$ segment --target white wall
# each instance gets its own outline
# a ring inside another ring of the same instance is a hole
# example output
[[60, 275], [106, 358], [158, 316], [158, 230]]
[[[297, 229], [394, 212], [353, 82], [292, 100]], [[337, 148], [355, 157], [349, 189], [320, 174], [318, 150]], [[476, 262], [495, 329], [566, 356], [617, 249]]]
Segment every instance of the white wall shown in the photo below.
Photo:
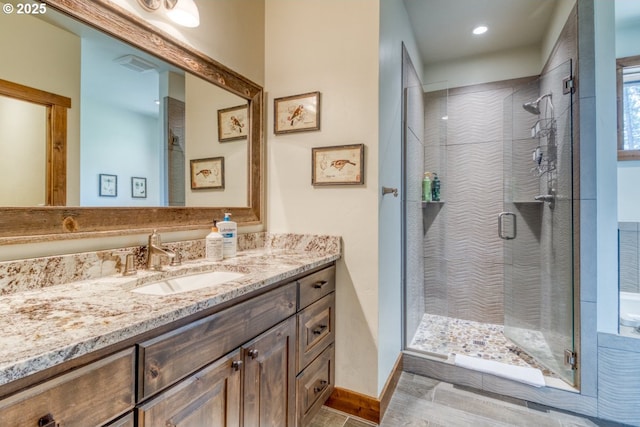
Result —
[[[540, 59], [540, 50], [538, 46], [531, 46], [526, 48], [520, 48], [449, 61], [430, 64], [425, 67], [423, 77], [423, 83], [430, 84], [429, 90], [435, 90], [472, 85], [536, 75], [540, 73], [542, 66]], [[440, 84], [432, 84], [439, 81]]]
[[16, 83], [71, 98], [71, 107], [68, 111], [67, 122], [67, 201], [69, 205], [77, 205], [79, 200], [79, 172], [80, 110], [80, 38], [32, 16], [1, 13], [0, 18], [0, 52], [2, 52], [2, 64], [0, 68], [0, 78]]
[[[129, 111], [91, 99], [83, 98], [81, 137], [82, 141], [81, 160], [81, 198], [80, 202], [82, 206], [158, 206], [162, 189], [160, 178], [160, 154], [162, 147], [158, 130], [158, 118]], [[117, 175], [117, 197], [99, 197], [98, 186], [99, 173]], [[142, 177], [147, 179], [147, 198], [131, 198], [131, 177]]]
[[637, 184], [640, 183], [640, 161], [622, 161], [618, 162], [617, 175], [618, 199], [618, 221], [623, 222], [640, 222], [640, 191]]
[[[379, 160], [378, 164], [380, 185], [401, 189], [402, 183], [401, 157], [402, 153], [402, 45], [403, 41], [420, 76], [422, 74], [422, 63], [404, 3], [396, 0], [381, 0], [380, 5], [380, 68], [379, 89], [380, 93], [379, 112]], [[381, 255], [379, 263], [378, 312], [379, 329], [378, 334], [379, 347], [378, 354], [378, 396], [382, 390], [398, 356], [402, 349], [402, 308], [401, 263], [402, 243], [401, 224], [402, 220], [401, 205], [404, 195], [396, 198], [389, 195], [383, 197], [379, 194], [378, 250]]]
[[[325, 233], [343, 236], [344, 254], [337, 267], [336, 382], [338, 386], [376, 397], [378, 393], [378, 341], [379, 325], [378, 264], [380, 259], [378, 251], [378, 156], [378, 78], [379, 2], [375, 0], [311, 0], [307, 1], [267, 0], [265, 4], [265, 80], [269, 93], [267, 127], [268, 150], [267, 207], [268, 229], [273, 232]], [[313, 188], [311, 184], [311, 147], [365, 143], [365, 185]], [[273, 135], [273, 98], [310, 92], [321, 91], [321, 131]]]
[[544, 66], [552, 51], [576, 2], [576, 0], [557, 0], [556, 6], [551, 19], [545, 32], [540, 51], [540, 61], [542, 66]]
[[640, 26], [631, 26], [633, 27], [616, 28], [616, 32], [615, 37], [616, 37], [615, 46], [616, 58], [619, 58], [631, 56], [635, 56], [640, 54], [640, 47], [638, 43], [640, 39]]
[[618, 326], [617, 312], [618, 304], [618, 286], [617, 195], [615, 190], [617, 186], [617, 154], [615, 142], [617, 138], [616, 81], [615, 66], [615, 35], [614, 2], [594, 1], [595, 54], [595, 84], [596, 144], [597, 232], [597, 277], [598, 289], [597, 293], [598, 331], [617, 334]]

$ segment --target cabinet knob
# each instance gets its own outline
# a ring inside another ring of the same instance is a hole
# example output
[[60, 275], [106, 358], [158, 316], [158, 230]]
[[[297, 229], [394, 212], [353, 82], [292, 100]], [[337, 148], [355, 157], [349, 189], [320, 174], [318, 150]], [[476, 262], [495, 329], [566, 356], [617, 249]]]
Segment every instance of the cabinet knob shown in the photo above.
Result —
[[237, 360], [232, 362], [231, 366], [235, 371], [239, 371], [241, 368], [243, 364], [244, 363], [240, 360]]
[[327, 281], [324, 280], [316, 282], [311, 286], [315, 289], [320, 289], [329, 282]]
[[327, 387], [328, 383], [326, 380], [320, 380], [318, 386], [314, 387], [314, 393], [317, 394], [321, 392]]
[[51, 414], [47, 414], [39, 419], [38, 422], [38, 427], [58, 427], [58, 425]]
[[251, 349], [253, 350], [249, 350], [248, 354], [251, 359], [256, 359], [259, 355], [259, 351], [256, 349]]
[[319, 326], [313, 329], [312, 332], [315, 335], [319, 335], [323, 333], [327, 328], [327, 325], [319, 325]]

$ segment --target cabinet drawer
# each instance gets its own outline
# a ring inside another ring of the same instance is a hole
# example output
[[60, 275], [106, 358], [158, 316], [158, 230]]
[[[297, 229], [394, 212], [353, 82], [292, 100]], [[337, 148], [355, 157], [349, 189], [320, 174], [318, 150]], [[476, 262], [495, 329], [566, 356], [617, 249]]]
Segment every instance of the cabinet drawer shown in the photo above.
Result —
[[106, 427], [135, 427], [134, 418], [134, 417], [133, 413], [129, 413], [129, 414], [107, 425]]
[[295, 313], [296, 289], [294, 282], [219, 312], [140, 344], [139, 358], [141, 366], [138, 391], [140, 400], [148, 397], [192, 373], [229, 352]]
[[309, 275], [298, 280], [299, 288], [299, 309], [303, 308], [331, 292], [335, 290], [335, 266], [330, 267]]
[[334, 387], [334, 363], [335, 357], [334, 344], [331, 345], [325, 349], [319, 357], [315, 360], [298, 376], [296, 380], [297, 402], [296, 406], [298, 423], [299, 426], [305, 426], [330, 396]]
[[298, 313], [297, 318], [298, 332], [297, 373], [302, 370], [323, 351], [326, 346], [335, 341], [335, 292], [333, 292], [317, 301]]
[[75, 426], [82, 427], [103, 425], [134, 407], [135, 353], [134, 348], [130, 348], [48, 381], [0, 401], [0, 424], [4, 426], [21, 427], [29, 427], [38, 426], [41, 419], [48, 416], [58, 425], [69, 427]]

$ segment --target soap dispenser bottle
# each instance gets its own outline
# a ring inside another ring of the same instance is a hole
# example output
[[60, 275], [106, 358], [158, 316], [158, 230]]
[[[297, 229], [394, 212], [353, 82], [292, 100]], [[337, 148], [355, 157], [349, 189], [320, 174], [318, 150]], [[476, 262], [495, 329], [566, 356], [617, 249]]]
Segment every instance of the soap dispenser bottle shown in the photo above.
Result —
[[217, 224], [220, 233], [223, 237], [223, 254], [224, 258], [227, 258], [236, 256], [237, 246], [237, 223], [230, 220], [231, 213], [225, 213], [224, 220]]
[[210, 233], [206, 236], [205, 241], [205, 251], [207, 260], [216, 261], [221, 261], [223, 258], [223, 236], [219, 233], [215, 219]]

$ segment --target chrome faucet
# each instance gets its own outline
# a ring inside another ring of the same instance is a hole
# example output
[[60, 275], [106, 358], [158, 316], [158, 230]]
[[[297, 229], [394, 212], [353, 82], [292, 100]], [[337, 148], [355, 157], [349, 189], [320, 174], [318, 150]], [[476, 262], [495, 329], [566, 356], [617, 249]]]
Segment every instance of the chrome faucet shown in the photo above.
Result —
[[[153, 230], [153, 233], [149, 237], [147, 251], [147, 270], [154, 270], [158, 271], [162, 270], [161, 255], [165, 255], [166, 256], [173, 261], [177, 255], [173, 251], [163, 248], [161, 242], [160, 236], [157, 232], [157, 230]], [[172, 262], [172, 266], [176, 264]]]

